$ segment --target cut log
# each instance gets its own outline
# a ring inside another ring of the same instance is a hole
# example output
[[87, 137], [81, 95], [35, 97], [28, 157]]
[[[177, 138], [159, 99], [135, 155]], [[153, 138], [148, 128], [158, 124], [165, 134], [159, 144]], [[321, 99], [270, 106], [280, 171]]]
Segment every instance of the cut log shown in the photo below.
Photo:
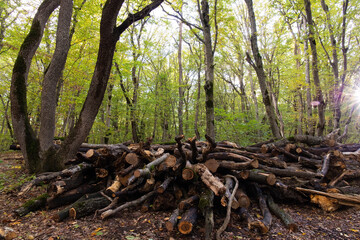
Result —
[[301, 155], [311, 159], [315, 159], [322, 160], [321, 156], [314, 154], [308, 151], [303, 148], [298, 147], [296, 150], [297, 153]]
[[230, 174], [236, 177], [236, 178], [240, 180], [244, 180], [248, 179], [248, 178], [250, 175], [250, 170], [244, 170], [242, 171], [230, 171]]
[[103, 197], [91, 198], [90, 198], [84, 201], [75, 203], [72, 206], [69, 210], [69, 217], [73, 219], [78, 219], [85, 216], [92, 214], [97, 210], [105, 207], [111, 203], [109, 199], [102, 196]]
[[178, 207], [180, 210], [184, 210], [188, 209], [193, 206], [197, 204], [199, 200], [199, 196], [198, 195], [194, 195], [190, 197], [181, 201], [178, 206]]
[[325, 140], [325, 138], [324, 137], [320, 137], [308, 135], [296, 135], [290, 140], [293, 140], [297, 142], [304, 143], [310, 146], [321, 145], [319, 144], [324, 144]]
[[97, 192], [103, 189], [104, 189], [105, 185], [104, 182], [100, 182], [92, 184], [88, 183], [85, 183], [77, 188], [73, 189], [62, 194], [57, 196], [47, 198], [47, 208], [50, 209], [57, 208], [57, 207], [66, 205], [74, 202], [86, 194]]
[[85, 155], [87, 159], [89, 159], [90, 162], [96, 164], [97, 160], [98, 162], [100, 158], [100, 154], [98, 152], [97, 153], [95, 149], [89, 149], [86, 153]]
[[298, 230], [298, 226], [293, 220], [289, 214], [288, 214], [276, 204], [271, 196], [267, 196], [267, 201], [270, 211], [277, 217], [281, 220], [290, 231], [295, 232]]
[[155, 157], [157, 158], [164, 154], [165, 151], [164, 148], [159, 147], [154, 154]]
[[149, 163], [153, 161], [154, 159], [151, 153], [152, 152], [146, 151], [143, 149], [143, 142], [141, 142], [138, 147], [134, 150], [134, 152], [140, 155], [145, 161], [145, 162]]
[[239, 162], [220, 160], [210, 159], [205, 162], [205, 166], [212, 172], [216, 172], [218, 168], [221, 168], [231, 170], [245, 170], [249, 169], [258, 168], [259, 165], [257, 160], [251, 160], [247, 162]]
[[117, 175], [114, 180], [111, 186], [110, 186], [105, 190], [105, 194], [109, 195], [107, 196], [115, 197], [115, 193], [119, 190], [121, 186], [120, 177]]
[[253, 170], [249, 172], [249, 175], [247, 179], [248, 180], [263, 184], [271, 185], [271, 186], [275, 184], [276, 180], [276, 176], [274, 174], [270, 173], [266, 173], [259, 171], [258, 171]]
[[278, 148], [279, 147], [283, 147], [290, 142], [286, 139], [283, 139], [273, 142], [268, 143], [261, 145], [261, 152], [264, 153], [270, 152], [274, 147]]
[[328, 193], [320, 191], [298, 187], [294, 188], [298, 191], [311, 194], [320, 195], [331, 198], [336, 199], [339, 204], [347, 206], [360, 207], [360, 196], [346, 194], [334, 193]]
[[182, 178], [187, 181], [191, 180], [195, 177], [194, 166], [189, 162], [191, 161], [187, 161], [185, 167], [182, 171]]
[[221, 196], [225, 193], [226, 189], [226, 188], [222, 182], [217, 178], [214, 177], [204, 164], [195, 164], [194, 166], [194, 170], [200, 177], [203, 183], [207, 186], [218, 196], [220, 195]]
[[178, 218], [180, 214], [180, 211], [177, 207], [173, 212], [169, 218], [166, 222], [165, 224], [166, 228], [169, 232], [173, 231], [177, 225], [178, 221]]
[[21, 189], [18, 194], [18, 196], [20, 196], [24, 194], [30, 190], [33, 186], [41, 184], [52, 180], [60, 176], [61, 177], [69, 177], [73, 174], [77, 172], [85, 170], [86, 169], [93, 168], [95, 167], [91, 164], [87, 163], [82, 163], [77, 165], [63, 170], [58, 172], [43, 173], [31, 181], [23, 185]]
[[89, 149], [95, 149], [106, 148], [112, 150], [113, 152], [118, 151], [118, 152], [122, 151], [126, 152], [130, 152], [129, 148], [124, 144], [96, 144], [82, 143], [80, 147], [80, 148]]
[[151, 177], [151, 173], [149, 168], [144, 168], [142, 169], [138, 169], [134, 171], [134, 177], [138, 178], [142, 177], [145, 178], [149, 178]]
[[41, 208], [45, 207], [47, 200], [47, 198], [50, 196], [47, 194], [43, 194], [39, 196], [26, 202], [19, 208], [14, 211], [17, 215], [21, 217], [33, 211], [39, 210]]
[[287, 166], [286, 162], [281, 159], [278, 157], [271, 157], [267, 154], [262, 154], [245, 151], [236, 149], [226, 148], [218, 147], [214, 150], [217, 152], [226, 152], [244, 156], [250, 159], [255, 159], [259, 161], [259, 163], [264, 164], [268, 166], [271, 166], [279, 168], [286, 168]]
[[285, 145], [284, 150], [288, 152], [290, 152], [294, 150], [296, 150], [296, 145], [292, 143], [289, 143]]
[[262, 234], [266, 234], [270, 229], [272, 222], [272, 216], [266, 202], [266, 196], [262, 194], [262, 192], [260, 188], [255, 184], [253, 184], [259, 202], [259, 206], [261, 210], [263, 217], [264, 218], [260, 221], [255, 221], [251, 223], [250, 222], [251, 227], [255, 227], [259, 229]]
[[139, 164], [140, 160], [137, 154], [135, 153], [128, 153], [125, 158], [125, 160], [128, 164], [133, 165], [135, 165]]
[[102, 196], [100, 192], [95, 192], [97, 193], [86, 194], [84, 195], [80, 198], [74, 203], [68, 207], [54, 214], [51, 218], [52, 219], [57, 222], [59, 222], [64, 220], [69, 217], [69, 210], [74, 206], [78, 204], [80, 204], [80, 205], [84, 202], [90, 199], [103, 197]]
[[238, 188], [236, 192], [235, 197], [236, 198], [240, 208], [248, 208], [250, 205], [250, 200], [246, 193], [245, 193], [243, 189], [239, 188]]
[[157, 188], [157, 192], [161, 194], [165, 192], [168, 187], [175, 178], [173, 177], [167, 177], [169, 178], [165, 179], [163, 183]]
[[172, 155], [170, 155], [165, 159], [164, 163], [165, 163], [167, 167], [171, 168], [175, 166], [177, 161], [176, 157]]
[[210, 159], [208, 160], [204, 163], [207, 168], [213, 173], [215, 173], [219, 167], [220, 165], [220, 161], [218, 161], [214, 159]]
[[56, 181], [50, 184], [48, 188], [48, 194], [51, 196], [56, 196], [75, 188], [79, 186], [84, 183], [85, 180], [90, 180], [91, 175], [94, 176], [95, 174], [93, 170], [94, 169], [90, 169], [93, 171], [86, 171], [88, 172], [80, 171], [73, 174], [69, 177], [61, 180]]
[[337, 200], [335, 199], [320, 195], [315, 194], [311, 194], [310, 197], [312, 203], [318, 204], [321, 208], [323, 210], [327, 212], [332, 212], [338, 209], [340, 206], [337, 202]]
[[151, 170], [155, 168], [155, 166], [159, 165], [160, 164], [164, 161], [166, 160], [169, 155], [169, 153], [167, 153], [157, 159], [151, 162], [146, 165], [145, 165], [144, 169], [139, 169], [135, 170], [134, 175], [134, 176], [138, 178], [141, 177], [150, 177], [150, 174]]
[[259, 169], [261, 169], [267, 172], [270, 172], [278, 176], [285, 177], [298, 177], [306, 179], [312, 179], [321, 178], [324, 176], [321, 174], [308, 171], [295, 170], [287, 168], [288, 169], [280, 169], [268, 167], [260, 164], [259, 167]]
[[321, 160], [317, 159], [311, 159], [304, 157], [299, 156], [298, 158], [298, 162], [304, 167], [311, 168], [309, 169], [314, 169], [316, 170], [321, 168], [322, 162]]
[[191, 233], [196, 221], [197, 217], [197, 208], [193, 207], [189, 209], [182, 215], [182, 216], [180, 221], [178, 225], [178, 229], [180, 233], [185, 234], [189, 234]]
[[142, 192], [149, 192], [155, 189], [156, 181], [154, 177], [149, 177], [151, 178], [146, 179], [145, 183], [139, 190]]
[[212, 153], [209, 153], [207, 157], [208, 159], [225, 160], [239, 162], [250, 162], [251, 160], [250, 158], [240, 155], [234, 153], [222, 152], [216, 152]]

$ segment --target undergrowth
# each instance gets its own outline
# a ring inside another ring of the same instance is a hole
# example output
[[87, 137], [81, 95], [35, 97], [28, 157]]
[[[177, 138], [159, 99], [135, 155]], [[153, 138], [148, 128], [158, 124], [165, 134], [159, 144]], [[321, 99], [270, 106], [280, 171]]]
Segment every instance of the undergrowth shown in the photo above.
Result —
[[22, 164], [21, 163], [11, 164], [7, 164], [7, 160], [3, 160], [6, 158], [12, 158], [8, 156], [12, 153], [0, 153], [0, 193], [5, 192], [5, 193], [12, 192], [18, 189], [25, 183], [31, 180], [36, 176], [34, 175], [29, 175], [24, 172], [22, 168]]

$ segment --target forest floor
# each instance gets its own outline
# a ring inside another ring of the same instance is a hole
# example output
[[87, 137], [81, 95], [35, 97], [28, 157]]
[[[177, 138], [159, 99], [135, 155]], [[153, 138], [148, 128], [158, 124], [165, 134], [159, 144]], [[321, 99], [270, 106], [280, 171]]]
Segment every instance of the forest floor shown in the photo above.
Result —
[[[31, 178], [23, 169], [23, 160], [19, 152], [0, 153], [0, 230], [7, 227], [13, 229], [17, 239], [45, 239], [49, 240], [56, 239], [106, 239], [135, 240], [146, 239], [150, 240], [165, 239], [204, 239], [204, 230], [203, 221], [198, 221], [198, 224], [190, 235], [186, 236], [180, 234], [176, 231], [169, 233], [165, 227], [165, 219], [170, 216], [171, 211], [163, 211], [157, 212], [151, 211], [144, 213], [135, 208], [128, 209], [106, 220], [102, 220], [98, 217], [90, 216], [77, 220], [68, 220], [58, 223], [53, 221], [51, 217], [58, 209], [32, 212], [21, 218], [13, 214], [13, 210], [17, 208], [27, 200], [46, 191], [46, 186], [34, 188], [24, 196], [17, 196], [18, 191], [22, 184]], [[344, 208], [331, 213], [324, 212], [316, 206], [308, 204], [302, 205], [298, 204], [278, 203], [294, 220], [299, 226], [298, 232], [289, 232], [280, 221], [275, 217], [270, 231], [264, 235], [251, 231], [247, 227], [246, 223], [242, 221], [237, 214], [232, 213], [232, 217], [227, 229], [222, 235], [222, 239], [360, 239], [360, 209], [352, 208]], [[215, 232], [222, 224], [225, 216], [215, 211]], [[256, 203], [252, 203], [250, 207], [257, 217], [261, 216]]]

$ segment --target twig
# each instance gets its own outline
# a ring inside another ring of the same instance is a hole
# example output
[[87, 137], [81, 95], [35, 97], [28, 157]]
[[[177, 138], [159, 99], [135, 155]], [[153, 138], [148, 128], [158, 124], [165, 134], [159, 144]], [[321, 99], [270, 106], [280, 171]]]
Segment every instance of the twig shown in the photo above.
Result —
[[220, 235], [222, 234], [227, 227], [229, 223], [230, 219], [231, 210], [231, 206], [235, 196], [239, 184], [237, 178], [231, 175], [227, 175], [224, 177], [229, 177], [234, 179], [235, 183], [235, 186], [231, 195], [229, 201], [227, 208], [227, 212], [226, 217], [223, 224], [218, 230], [216, 234], [216, 239], [219, 240], [221, 239]]
[[155, 190], [148, 193], [137, 199], [130, 202], [128, 202], [112, 210], [108, 210], [104, 212], [101, 214], [101, 218], [103, 219], [107, 218], [121, 210], [125, 209], [129, 207], [135, 206], [143, 202], [147, 199], [151, 197], [155, 194], [156, 194], [156, 190]]

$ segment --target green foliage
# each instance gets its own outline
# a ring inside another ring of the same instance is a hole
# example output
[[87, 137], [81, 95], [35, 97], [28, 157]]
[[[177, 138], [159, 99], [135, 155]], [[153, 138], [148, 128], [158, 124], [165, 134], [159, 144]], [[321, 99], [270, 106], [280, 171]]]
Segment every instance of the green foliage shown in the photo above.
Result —
[[216, 121], [216, 125], [217, 137], [220, 139], [229, 139], [241, 145], [242, 146], [246, 146], [269, 138], [271, 134], [269, 127], [265, 125], [260, 123], [253, 119], [248, 121], [246, 118], [247, 114], [238, 112], [239, 113], [228, 112], [223, 109], [219, 109], [215, 108]]
[[[109, 137], [109, 143], [123, 142], [132, 139], [131, 126], [131, 111], [132, 109], [138, 126], [137, 131], [142, 140], [154, 135], [154, 142], [172, 142], [179, 126], [177, 112], [179, 99], [178, 66], [177, 58], [179, 27], [171, 17], [156, 11], [145, 25], [141, 32], [139, 22], [121, 36], [114, 58], [119, 65], [122, 79], [128, 98], [133, 99], [134, 89], [131, 68], [136, 67], [136, 76], [139, 82], [137, 103], [130, 107], [120, 86], [120, 76], [113, 67], [109, 81], [114, 85], [111, 94], [111, 103], [106, 95], [87, 141], [95, 143], [104, 142], [105, 137]], [[216, 116], [215, 120], [217, 140], [230, 140], [245, 146], [271, 137], [255, 72], [246, 61], [246, 52], [250, 52], [249, 33], [249, 22], [247, 18], [247, 9], [243, 1], [217, 1], [218, 40], [215, 56], [215, 81], [214, 85]], [[305, 81], [305, 57], [304, 46], [306, 33], [302, 21], [303, 1], [270, 0], [265, 2], [255, 1], [258, 35], [260, 50], [268, 80], [268, 85], [272, 87], [285, 127], [285, 135], [289, 136], [297, 133], [301, 109], [303, 114], [302, 128], [304, 132], [308, 121], [317, 119], [317, 109], [312, 107], [313, 117], [306, 116], [306, 88], [310, 88], [311, 100], [315, 99], [315, 91], [312, 80], [309, 85]], [[99, 42], [99, 23], [102, 5], [99, 1], [87, 1], [78, 14], [76, 27], [63, 76], [56, 116], [56, 136], [65, 137], [74, 126], [86, 97], [96, 62]], [[204, 53], [200, 43], [194, 34], [202, 35], [198, 28], [190, 29], [183, 24], [183, 49], [182, 53], [184, 101], [183, 123], [186, 137], [193, 137], [195, 133], [195, 111], [199, 105], [198, 122], [198, 129], [202, 138], [205, 132]], [[32, 63], [27, 83], [20, 86], [23, 92], [27, 87], [27, 99], [19, 99], [23, 102], [27, 101], [30, 123], [36, 133], [39, 129], [39, 114], [42, 83], [44, 73], [50, 62], [55, 46], [56, 16], [55, 12], [45, 30], [44, 37]], [[23, 73], [24, 59], [16, 59], [21, 44], [29, 29], [33, 12], [21, 13], [16, 21], [6, 28], [3, 48], [0, 52], [0, 94], [8, 101], [12, 71]], [[313, 14], [316, 19], [320, 74], [322, 87], [327, 102], [326, 119], [330, 124], [333, 115], [331, 100], [334, 81], [333, 75], [326, 51], [331, 55], [332, 50], [326, 23], [326, 17], [319, 1], [312, 1]], [[359, 51], [358, 36], [360, 23], [358, 18], [359, 0], [350, 2], [347, 18], [348, 24], [346, 35], [348, 51], [348, 74], [344, 82], [344, 86], [354, 86], [358, 78], [356, 70], [359, 64]], [[327, 0], [337, 42], [341, 41], [340, 36], [342, 29], [342, 4], [332, 0]], [[195, 24], [199, 24], [196, 1], [184, 2], [180, 0], [172, 2], [174, 9], [182, 10], [185, 18]], [[150, 1], [124, 2], [118, 22], [126, 18], [129, 12], [133, 13]], [[349, 88], [344, 88], [342, 112], [344, 120], [350, 112], [347, 106], [354, 105], [353, 94]], [[4, 123], [1, 128], [0, 150], [5, 150], [12, 141]], [[356, 108], [352, 121], [349, 141], [358, 141], [357, 133], [359, 112]], [[214, 1], [209, 1], [211, 10], [210, 17], [212, 30], [215, 26]], [[33, 29], [23, 47], [39, 34]], [[343, 57], [339, 46], [338, 55], [343, 70]], [[4, 119], [5, 108], [0, 106], [0, 119]], [[75, 0], [74, 5], [77, 9], [83, 0]], [[107, 105], [111, 105], [111, 113], [107, 113]], [[9, 2], [2, 1], [0, 8]], [[298, 102], [301, 95], [303, 106]], [[298, 49], [298, 54], [294, 53], [296, 45]], [[197, 85], [199, 79], [201, 84], [199, 90]], [[327, 130], [332, 131], [329, 125]]]

